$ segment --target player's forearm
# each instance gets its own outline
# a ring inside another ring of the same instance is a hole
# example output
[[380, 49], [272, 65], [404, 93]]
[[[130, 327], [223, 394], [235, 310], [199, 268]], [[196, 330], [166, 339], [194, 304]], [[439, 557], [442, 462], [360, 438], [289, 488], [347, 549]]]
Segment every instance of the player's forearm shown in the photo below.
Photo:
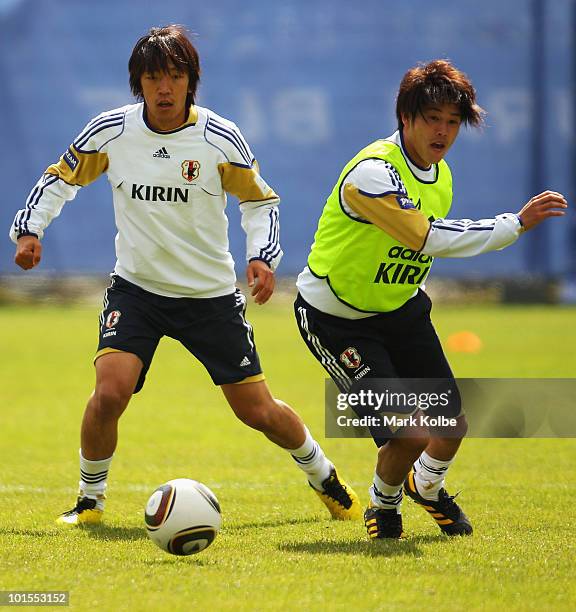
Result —
[[517, 239], [521, 232], [521, 226], [517, 216], [511, 213], [504, 213], [493, 218], [475, 221], [469, 220], [450, 220], [438, 219], [431, 224], [429, 233], [422, 249], [422, 253], [436, 257], [454, 258], [461, 257], [469, 257], [496, 250], [500, 250], [514, 243]]
[[352, 185], [345, 185], [344, 191], [345, 203], [362, 218], [372, 223], [409, 248], [436, 257], [454, 258], [475, 256], [479, 254], [504, 248], [515, 242], [522, 230], [517, 215], [506, 213], [493, 218], [474, 221], [466, 219], [459, 220], [439, 219], [431, 223], [413, 204], [409, 199], [401, 195], [383, 194], [366, 194]]
[[247, 236], [246, 249], [247, 261], [259, 259], [267, 263], [273, 271], [277, 268], [283, 254], [279, 241], [279, 219], [278, 206], [274, 204], [256, 205], [252, 203], [245, 203], [240, 206], [242, 217], [242, 226]]
[[79, 188], [63, 182], [58, 176], [51, 174], [44, 174], [31, 191], [24, 208], [17, 212], [10, 230], [10, 237], [15, 243], [20, 236], [27, 235], [36, 235], [40, 240], [43, 236], [44, 231], [53, 219], [59, 215], [65, 202], [74, 198]]

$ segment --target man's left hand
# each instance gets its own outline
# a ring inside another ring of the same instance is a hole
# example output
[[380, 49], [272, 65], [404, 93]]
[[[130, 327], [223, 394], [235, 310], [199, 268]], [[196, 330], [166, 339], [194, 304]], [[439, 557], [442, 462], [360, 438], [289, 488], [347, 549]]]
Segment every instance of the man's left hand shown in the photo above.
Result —
[[257, 304], [264, 304], [269, 300], [273, 293], [275, 286], [275, 278], [274, 273], [268, 265], [264, 261], [258, 260], [253, 260], [247, 265], [246, 274], [248, 285], [252, 289], [251, 294], [254, 298]]

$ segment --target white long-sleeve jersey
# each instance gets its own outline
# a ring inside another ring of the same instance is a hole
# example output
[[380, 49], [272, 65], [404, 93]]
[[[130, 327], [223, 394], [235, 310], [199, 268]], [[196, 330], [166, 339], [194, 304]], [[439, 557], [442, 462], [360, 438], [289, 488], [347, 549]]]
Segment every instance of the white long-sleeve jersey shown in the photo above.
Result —
[[59, 215], [65, 202], [73, 200], [79, 189], [106, 173], [112, 189], [116, 227], [116, 273], [146, 290], [163, 296], [209, 298], [233, 293], [235, 285], [234, 263], [229, 251], [226, 214], [227, 192], [239, 198], [243, 226], [247, 236], [247, 260], [262, 259], [274, 270], [283, 256], [279, 242], [278, 197], [260, 176], [257, 163], [248, 145], [236, 125], [205, 108], [192, 105], [186, 124], [169, 132], [157, 132], [146, 123], [144, 104], [140, 103], [105, 112], [90, 121], [56, 164], [50, 166], [31, 191], [24, 209], [18, 211], [10, 232], [12, 241], [25, 234], [34, 234], [41, 239], [50, 222]]

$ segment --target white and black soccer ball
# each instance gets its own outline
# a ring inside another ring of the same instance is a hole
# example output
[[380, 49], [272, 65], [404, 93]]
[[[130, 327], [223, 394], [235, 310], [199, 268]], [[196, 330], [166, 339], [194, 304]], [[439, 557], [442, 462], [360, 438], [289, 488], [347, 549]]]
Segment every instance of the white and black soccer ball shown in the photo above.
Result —
[[156, 489], [150, 497], [145, 508], [145, 521], [147, 534], [154, 543], [167, 552], [176, 555], [191, 555], [201, 552], [213, 542], [221, 527], [221, 512], [219, 503], [213, 492], [203, 484], [191, 479], [179, 478], [167, 482]]

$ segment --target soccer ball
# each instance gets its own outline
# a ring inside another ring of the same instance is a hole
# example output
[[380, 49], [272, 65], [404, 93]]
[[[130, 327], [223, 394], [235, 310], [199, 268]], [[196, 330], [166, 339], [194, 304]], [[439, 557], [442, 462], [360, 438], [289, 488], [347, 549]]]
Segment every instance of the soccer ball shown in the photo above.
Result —
[[221, 512], [219, 502], [211, 490], [203, 484], [191, 479], [179, 478], [167, 482], [156, 489], [148, 500], [145, 510], [145, 519], [147, 534], [154, 543], [167, 552], [176, 555], [191, 555], [201, 552], [213, 542], [221, 526]]

